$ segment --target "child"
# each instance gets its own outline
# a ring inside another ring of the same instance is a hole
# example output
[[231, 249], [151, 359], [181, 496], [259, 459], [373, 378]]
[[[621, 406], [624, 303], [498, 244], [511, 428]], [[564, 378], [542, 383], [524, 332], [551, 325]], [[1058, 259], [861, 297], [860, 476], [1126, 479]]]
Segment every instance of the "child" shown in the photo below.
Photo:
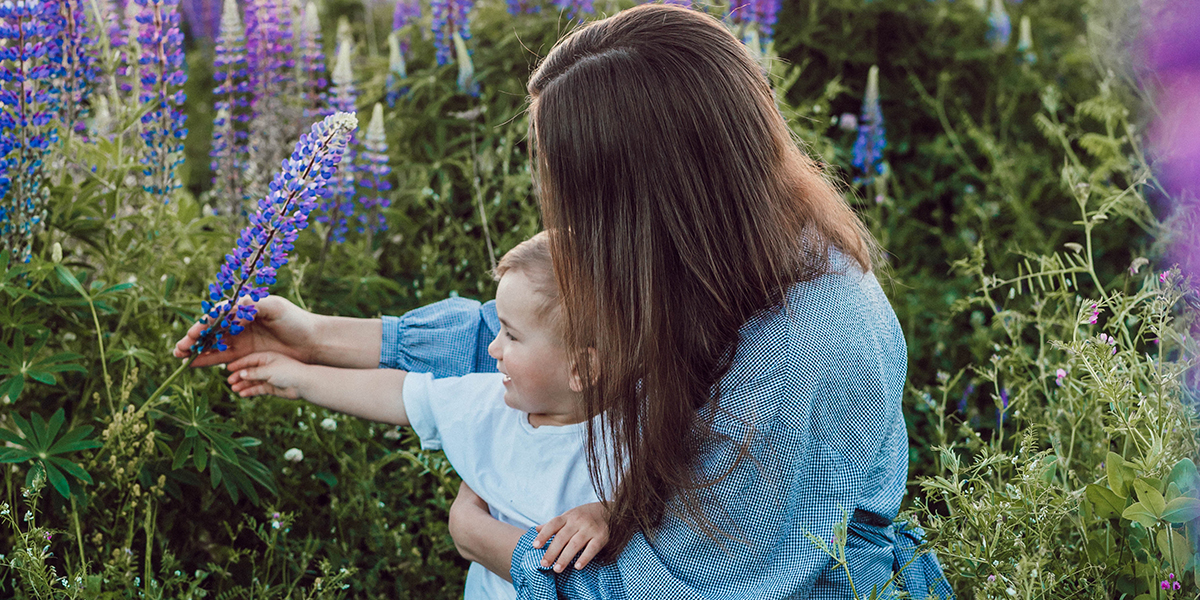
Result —
[[[575, 567], [582, 568], [600, 551], [607, 539], [606, 513], [593, 488], [585, 457], [585, 421], [578, 373], [564, 351], [558, 290], [553, 274], [547, 234], [542, 232], [515, 247], [503, 257], [494, 273], [498, 281], [495, 306], [502, 327], [487, 351], [497, 362], [498, 372], [434, 379], [431, 375], [384, 369], [361, 370], [309, 365], [274, 352], [256, 352], [230, 363], [229, 384], [242, 396], [268, 394], [290, 398], [300, 397], [327, 408], [381, 422], [412, 426], [425, 449], [442, 449], [464, 482], [487, 502], [491, 515], [525, 530], [542, 522], [540, 542], [558, 533], [548, 549], [545, 561], [559, 571], [580, 551]], [[514, 586], [477, 563], [470, 564], [464, 597], [470, 600], [486, 598], [515, 598]]]

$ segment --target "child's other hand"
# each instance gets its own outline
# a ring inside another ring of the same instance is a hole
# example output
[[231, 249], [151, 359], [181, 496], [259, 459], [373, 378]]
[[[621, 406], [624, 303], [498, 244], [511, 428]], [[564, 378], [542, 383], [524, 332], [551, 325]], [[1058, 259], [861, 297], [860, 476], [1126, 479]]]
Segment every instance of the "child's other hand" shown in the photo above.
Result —
[[574, 508], [536, 528], [538, 533], [532, 543], [533, 548], [541, 548], [552, 535], [553, 540], [543, 556], [542, 567], [547, 568], [553, 564], [554, 572], [562, 572], [574, 556], [579, 555], [575, 562], [575, 569], [582, 569], [596, 556], [608, 541], [607, 511], [602, 503], [591, 503]]
[[232, 372], [227, 378], [232, 390], [242, 397], [267, 394], [292, 399], [301, 398], [304, 371], [310, 366], [276, 352], [256, 352], [240, 358], [228, 364], [227, 368]]

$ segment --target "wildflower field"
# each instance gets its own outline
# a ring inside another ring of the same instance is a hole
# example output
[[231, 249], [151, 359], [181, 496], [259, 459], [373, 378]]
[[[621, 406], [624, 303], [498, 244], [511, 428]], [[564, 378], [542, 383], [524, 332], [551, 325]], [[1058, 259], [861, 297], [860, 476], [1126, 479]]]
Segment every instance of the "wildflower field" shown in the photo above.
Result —
[[[525, 81], [538, 60], [574, 25], [633, 5], [626, 0], [0, 0], [0, 440], [0, 598], [461, 598], [466, 567], [447, 532], [446, 518], [459, 481], [441, 453], [420, 451], [413, 434], [275, 397], [241, 398], [229, 391], [221, 369], [189, 369], [169, 349], [198, 318], [212, 325], [195, 350], [221, 346], [254, 311], [226, 301], [278, 294], [316, 313], [363, 317], [395, 314], [454, 295], [489, 300], [496, 257], [541, 229], [530, 171]], [[1195, 332], [1198, 180], [1171, 164], [1153, 132], [1194, 125], [1183, 109], [1170, 109], [1169, 35], [1189, 4], [1102, 0], [734, 0], [694, 5], [721, 18], [762, 60], [776, 87], [780, 110], [811, 153], [827, 167], [889, 255], [880, 275], [909, 343], [910, 485], [904, 515], [921, 526], [960, 598], [1118, 598], [1156, 600], [1200, 597], [1200, 485]]]

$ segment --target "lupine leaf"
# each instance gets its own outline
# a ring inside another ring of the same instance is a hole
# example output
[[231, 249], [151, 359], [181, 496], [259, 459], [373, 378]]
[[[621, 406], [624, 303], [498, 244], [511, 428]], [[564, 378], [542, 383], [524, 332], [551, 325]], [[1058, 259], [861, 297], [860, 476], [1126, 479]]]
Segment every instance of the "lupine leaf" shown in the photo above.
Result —
[[31, 449], [39, 449], [41, 446], [35, 433], [33, 428], [28, 421], [17, 414], [12, 414], [13, 420], [21, 432], [25, 439], [21, 444]]
[[60, 407], [52, 416], [48, 424], [48, 428], [42, 432], [42, 444], [43, 448], [48, 448], [57, 435], [65, 421], [65, 410]]
[[57, 379], [52, 374], [41, 371], [29, 370], [25, 373], [35, 380], [48, 385], [57, 385]]
[[55, 466], [45, 461], [40, 461], [46, 473], [47, 478], [56, 491], [64, 498], [70, 498], [70, 486], [62, 472]]
[[59, 454], [79, 449], [96, 448], [103, 446], [99, 442], [92, 440], [80, 441], [93, 431], [93, 426], [82, 426], [73, 429], [65, 434], [50, 447], [49, 452], [52, 454]]
[[69, 474], [89, 484], [93, 484], [94, 482], [89, 473], [77, 464], [60, 457], [50, 457], [48, 460]]
[[22, 448], [9, 448], [0, 448], [0, 463], [18, 463], [38, 458], [36, 454]]
[[61, 281], [76, 290], [79, 294], [85, 298], [89, 298], [87, 293], [74, 275], [69, 272], [63, 265], [55, 265], [55, 270], [58, 277]]

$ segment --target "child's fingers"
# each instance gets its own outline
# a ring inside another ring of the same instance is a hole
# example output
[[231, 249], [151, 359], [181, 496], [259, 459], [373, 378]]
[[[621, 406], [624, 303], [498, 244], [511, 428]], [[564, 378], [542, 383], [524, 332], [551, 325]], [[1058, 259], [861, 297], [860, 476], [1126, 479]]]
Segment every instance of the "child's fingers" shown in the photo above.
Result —
[[587, 544], [580, 556], [575, 562], [575, 567], [577, 570], [586, 567], [590, 560], [597, 556], [604, 546], [604, 541], [600, 538], [592, 538]]
[[560, 555], [558, 560], [554, 564], [554, 571], [561, 573], [572, 560], [584, 547], [588, 540], [584, 535], [578, 534], [572, 536]]
[[562, 527], [565, 521], [561, 516], [552, 519], [544, 524], [537, 526], [537, 530], [539, 533], [532, 542], [532, 548], [541, 548], [549, 538], [555, 535]]
[[542, 568], [548, 568], [556, 562], [569, 540], [575, 535], [575, 528], [565, 528], [556, 534], [544, 554], [541, 562]]

